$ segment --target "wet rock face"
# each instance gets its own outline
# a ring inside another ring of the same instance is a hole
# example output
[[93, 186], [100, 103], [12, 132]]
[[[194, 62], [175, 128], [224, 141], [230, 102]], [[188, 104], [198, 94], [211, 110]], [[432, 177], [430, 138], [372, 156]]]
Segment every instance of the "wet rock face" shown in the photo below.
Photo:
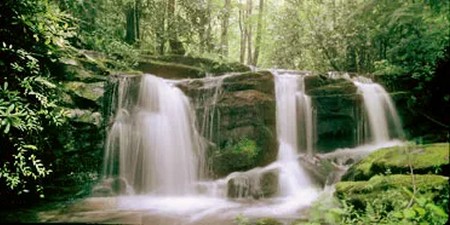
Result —
[[[271, 162], [275, 161], [277, 153], [276, 125], [274, 83], [273, 76], [268, 72], [264, 72], [252, 73], [248, 73], [236, 74], [213, 79], [194, 80], [187, 82], [182, 82], [177, 84], [190, 99], [197, 113], [197, 121], [199, 125], [199, 129], [203, 136], [216, 145], [219, 151], [227, 149], [227, 146], [233, 145], [244, 139], [252, 140], [256, 142], [257, 147], [260, 151], [255, 164], [238, 171], [246, 170], [258, 166], [264, 166]], [[216, 176], [224, 176], [236, 170], [218, 169], [213, 168]]]
[[227, 183], [227, 197], [232, 198], [251, 198], [255, 199], [273, 197], [278, 193], [278, 186], [279, 172], [277, 169], [273, 169], [264, 171], [260, 171], [259, 167], [254, 169], [246, 172], [241, 173], [237, 173], [231, 174], [229, 179]]
[[357, 89], [351, 81], [340, 79], [331, 79], [321, 76], [309, 76], [305, 78], [306, 92], [311, 97], [316, 114], [316, 128], [317, 133], [316, 148], [319, 152], [328, 152], [337, 148], [348, 147], [355, 147], [358, 143], [356, 130], [358, 126], [358, 122], [361, 118], [361, 101], [357, 93]]
[[91, 195], [93, 196], [91, 197], [108, 197], [112, 196], [123, 195], [127, 193], [127, 184], [125, 179], [118, 177], [120, 178], [110, 178], [102, 180], [100, 183], [93, 187]]
[[[215, 144], [219, 149], [223, 149], [227, 146], [234, 144], [243, 138], [255, 140], [262, 153], [260, 160], [253, 166], [263, 166], [276, 160], [278, 146], [276, 132], [276, 107], [273, 75], [267, 71], [258, 71], [225, 76], [219, 85], [200, 79], [181, 82], [177, 84], [190, 98], [192, 103], [196, 107], [198, 123], [202, 134]], [[331, 79], [324, 76], [305, 76], [305, 87], [307, 94], [311, 96], [316, 117], [316, 133], [315, 149], [321, 152], [327, 152], [340, 147], [353, 147], [358, 144], [357, 129], [361, 111], [360, 99], [357, 94], [357, 90], [351, 81], [340, 79]], [[215, 171], [217, 175], [222, 176], [228, 174], [221, 171]]]

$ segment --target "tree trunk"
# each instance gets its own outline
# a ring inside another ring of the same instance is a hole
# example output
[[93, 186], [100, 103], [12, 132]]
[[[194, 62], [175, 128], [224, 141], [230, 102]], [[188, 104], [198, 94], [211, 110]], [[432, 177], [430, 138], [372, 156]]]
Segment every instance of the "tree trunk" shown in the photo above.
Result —
[[134, 44], [136, 40], [136, 36], [135, 21], [136, 18], [134, 14], [135, 14], [134, 5], [133, 7], [130, 3], [126, 10], [126, 32], [125, 41], [129, 44]]
[[134, 13], [135, 19], [135, 25], [136, 37], [137, 41], [139, 41], [141, 40], [140, 25], [141, 9], [142, 5], [141, 0], [135, 0], [135, 15]]
[[247, 48], [248, 48], [247, 55], [247, 64], [249, 64], [251, 65], [253, 60], [252, 59], [252, 23], [250, 19], [250, 18], [252, 14], [252, 0], [247, 0], [247, 19], [246, 24], [247, 22], [247, 43], [248, 41]]
[[186, 52], [182, 44], [178, 39], [178, 34], [176, 24], [175, 0], [169, 0], [167, 5], [168, 25], [167, 32], [168, 30], [168, 39], [171, 53], [176, 54], [182, 55]]
[[140, 0], [136, 0], [132, 3], [129, 3], [129, 4], [126, 10], [126, 34], [125, 41], [130, 44], [134, 44], [135, 42], [139, 40], [139, 16], [140, 4]]
[[162, 10], [154, 13], [158, 14], [157, 15], [155, 20], [157, 25], [155, 27], [155, 49], [160, 55], [164, 55], [165, 51], [166, 35], [165, 36], [166, 31], [166, 27], [167, 17], [166, 12], [167, 14], [167, 9], [166, 2], [158, 2], [156, 7], [157, 8]]
[[211, 0], [207, 0], [207, 6], [205, 14], [206, 12], [206, 27], [207, 25], [206, 32], [206, 51], [208, 52], [212, 52], [213, 48], [212, 37], [212, 32], [211, 15]]
[[264, 0], [260, 0], [259, 3], [259, 9], [258, 20], [255, 43], [255, 48], [254, 53], [252, 66], [257, 66], [261, 44], [262, 36], [263, 19], [264, 5]]
[[200, 17], [199, 26], [199, 31], [200, 45], [199, 47], [200, 53], [209, 52], [212, 50], [212, 38], [211, 29], [212, 31], [211, 22], [211, 4], [210, 0], [206, 0], [206, 6], [204, 9], [203, 7], [196, 12], [199, 16]]
[[224, 9], [223, 8], [222, 19], [222, 28], [220, 46], [220, 53], [226, 57], [228, 56], [228, 27], [230, 15], [231, 7], [231, 0], [225, 0]]
[[239, 8], [239, 20], [240, 38], [240, 63], [244, 63], [245, 59], [246, 45], [247, 42], [246, 41], [247, 34], [245, 22], [245, 13], [243, 9], [241, 8]]

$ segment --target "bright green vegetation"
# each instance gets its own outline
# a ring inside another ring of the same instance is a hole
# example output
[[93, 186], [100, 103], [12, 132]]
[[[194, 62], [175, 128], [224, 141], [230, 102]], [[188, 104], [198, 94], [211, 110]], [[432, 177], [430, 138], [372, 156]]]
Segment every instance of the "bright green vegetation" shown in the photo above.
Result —
[[[52, 186], [56, 183], [68, 190], [71, 184], [84, 185], [93, 181], [100, 166], [97, 160], [102, 147], [98, 144], [104, 138], [98, 126], [101, 122], [98, 113], [103, 93], [103, 82], [108, 74], [118, 69], [127, 70], [131, 64], [125, 57], [121, 60], [110, 60], [111, 55], [107, 53], [90, 55], [91, 52], [77, 49], [78, 29], [75, 18], [68, 12], [63, 10], [53, 1], [43, 1], [29, 0], [19, 1], [7, 0], [0, 3], [2, 22], [0, 26], [0, 138], [0, 197], [4, 203], [1, 207], [34, 203], [36, 198], [53, 197], [46, 195]], [[65, 193], [72, 196], [80, 190], [75, 188]], [[85, 152], [84, 156], [74, 153], [81, 149]], [[94, 147], [98, 153], [90, 152]], [[83, 116], [88, 117], [75, 122]], [[131, 52], [123, 50], [124, 54]], [[79, 109], [72, 111], [74, 107]]]
[[247, 218], [241, 215], [240, 215], [235, 218], [235, 223], [238, 225], [280, 225], [284, 224], [282, 223], [277, 220], [273, 218], [262, 218], [257, 220], [253, 222], [251, 221]]
[[375, 175], [380, 174], [405, 174], [410, 173], [410, 164], [415, 173], [428, 174], [426, 173], [437, 174], [443, 174], [445, 170], [448, 170], [449, 160], [449, 152], [447, 143], [439, 143], [435, 144], [431, 144], [420, 146], [404, 146], [381, 149], [371, 154], [366, 158], [354, 165], [343, 178], [343, 180], [366, 180]]
[[42, 179], [53, 171], [48, 167], [49, 159], [45, 157], [47, 152], [51, 148], [51, 141], [55, 136], [56, 131], [65, 121], [66, 113], [59, 105], [60, 101], [59, 94], [61, 90], [57, 84], [55, 74], [59, 73], [57, 61], [70, 50], [67, 40], [75, 34], [70, 30], [64, 28], [68, 26], [69, 16], [48, 3], [44, 1], [1, 1], [2, 19], [0, 34], [2, 40], [0, 44], [0, 141], [1, 145], [0, 156], [0, 199], [16, 199], [17, 195], [22, 196], [43, 196]]
[[[406, 224], [427, 222], [431, 224], [445, 224], [448, 217], [448, 208], [449, 192], [448, 177], [433, 175], [416, 175], [413, 182], [411, 175], [392, 175], [388, 176], [374, 176], [368, 181], [346, 182], [341, 182], [336, 185], [336, 194], [345, 204], [344, 208], [348, 210], [344, 216], [344, 220], [349, 223], [360, 224], [374, 223], [383, 224]], [[416, 191], [414, 194], [414, 187]]]
[[257, 146], [255, 141], [247, 138], [243, 138], [234, 144], [228, 144], [225, 148], [215, 152], [213, 158], [213, 169], [217, 174], [221, 175], [225, 175], [235, 171], [244, 171], [252, 168], [256, 165], [256, 161], [257, 161], [260, 154], [260, 150]]
[[[324, 195], [315, 202], [309, 212], [309, 222], [297, 222], [296, 224], [376, 224], [446, 224], [448, 218], [449, 188], [448, 177], [430, 173], [440, 173], [440, 168], [448, 165], [448, 144], [437, 143], [420, 146], [398, 147], [382, 149], [372, 153], [365, 159], [351, 167], [347, 175], [347, 179], [358, 178], [357, 180], [343, 181], [336, 184], [334, 196]], [[384, 163], [383, 171], [376, 174], [374, 170], [380, 162]], [[410, 174], [410, 164], [413, 169], [414, 176]], [[348, 176], [348, 174], [359, 174], [359, 176]]]

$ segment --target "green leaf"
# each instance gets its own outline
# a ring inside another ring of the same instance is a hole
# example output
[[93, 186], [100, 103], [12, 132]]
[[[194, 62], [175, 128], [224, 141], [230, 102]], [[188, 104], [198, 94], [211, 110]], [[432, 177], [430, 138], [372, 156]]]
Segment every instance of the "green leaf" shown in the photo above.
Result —
[[445, 217], [446, 218], [448, 216], [444, 210], [440, 207], [432, 203], [428, 203], [426, 206], [426, 208], [432, 212], [432, 213], [441, 217]]
[[419, 217], [423, 217], [426, 213], [426, 210], [423, 208], [419, 206], [416, 205], [412, 208], [418, 213]]
[[416, 217], [416, 212], [411, 208], [407, 208], [403, 210], [404, 217], [408, 219], [412, 219]]

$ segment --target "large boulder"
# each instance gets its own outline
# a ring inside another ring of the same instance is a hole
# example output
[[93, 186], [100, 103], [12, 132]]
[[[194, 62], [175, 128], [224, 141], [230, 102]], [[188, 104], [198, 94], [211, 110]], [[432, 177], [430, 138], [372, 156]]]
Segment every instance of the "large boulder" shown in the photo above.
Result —
[[444, 174], [449, 168], [449, 148], [448, 143], [438, 143], [419, 146], [400, 146], [381, 149], [371, 154], [351, 167], [343, 177], [343, 180], [367, 180], [374, 175], [383, 174], [407, 174], [411, 172], [412, 169], [415, 174]]
[[278, 187], [279, 171], [276, 169], [266, 169], [256, 168], [249, 171], [232, 173], [228, 178], [227, 185], [227, 196], [230, 198], [251, 198], [255, 199], [271, 197], [275, 196], [278, 192]]

